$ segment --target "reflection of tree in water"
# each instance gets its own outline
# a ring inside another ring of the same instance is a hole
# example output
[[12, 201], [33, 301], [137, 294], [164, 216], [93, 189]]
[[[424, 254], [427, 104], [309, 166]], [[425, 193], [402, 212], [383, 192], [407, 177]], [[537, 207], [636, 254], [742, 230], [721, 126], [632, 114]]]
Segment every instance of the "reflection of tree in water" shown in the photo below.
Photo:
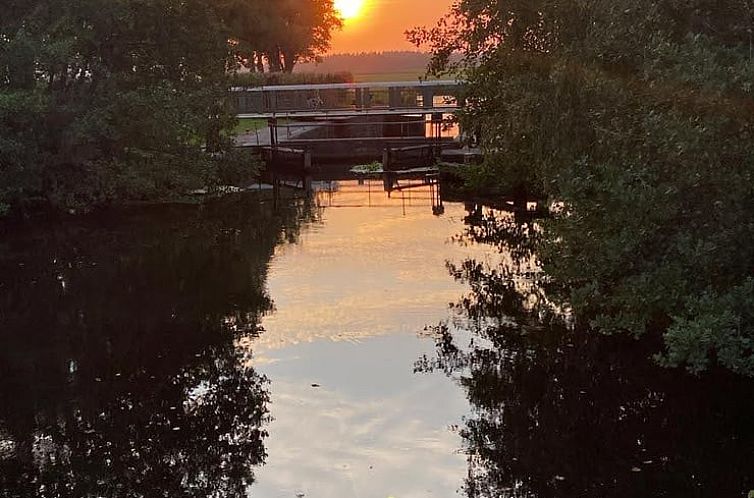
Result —
[[[456, 277], [469, 280], [472, 292], [458, 303], [458, 313], [474, 334], [470, 345], [458, 345], [449, 326], [438, 327], [438, 357], [420, 361], [417, 366], [420, 371], [441, 370], [458, 377], [474, 409], [461, 432], [469, 458], [469, 474], [465, 491], [471, 497], [690, 497], [745, 496], [754, 486], [754, 387], [749, 382], [718, 371], [697, 379], [682, 372], [662, 369], [650, 362], [649, 354], [658, 347], [621, 337], [598, 337], [545, 320], [521, 295], [521, 286], [514, 284], [513, 264], [501, 270], [469, 261], [456, 270]], [[515, 227], [507, 220], [471, 216], [468, 221], [475, 224], [465, 235], [473, 240], [514, 241], [522, 227]], [[491, 234], [495, 222], [499, 231], [510, 233]]]
[[106, 219], [67, 222], [42, 229], [17, 230], [0, 249], [0, 496], [146, 496], [241, 496], [253, 479], [253, 466], [263, 463], [267, 394], [265, 382], [249, 365], [249, 360], [234, 344], [239, 338], [256, 332], [259, 316], [272, 308], [265, 291], [266, 267], [277, 243], [295, 239], [303, 207], [294, 204], [275, 212], [263, 202], [236, 200], [205, 207], [160, 208], [159, 212], [132, 214], [116, 222]]

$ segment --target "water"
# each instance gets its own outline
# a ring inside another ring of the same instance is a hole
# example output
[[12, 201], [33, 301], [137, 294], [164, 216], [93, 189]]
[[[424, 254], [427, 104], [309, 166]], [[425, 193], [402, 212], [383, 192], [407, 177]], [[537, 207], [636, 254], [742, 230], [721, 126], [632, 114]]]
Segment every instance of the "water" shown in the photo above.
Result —
[[430, 192], [421, 189], [385, 196], [379, 183], [353, 183], [309, 200], [266, 200], [232, 197], [208, 206], [172, 206], [4, 229], [0, 245], [0, 497], [258, 496], [263, 497], [468, 497], [745, 496], [754, 486], [754, 390], [752, 383], [717, 372], [700, 379], [657, 368], [647, 358], [656, 345], [617, 338], [594, 338], [543, 323], [534, 310], [542, 297], [526, 241], [531, 231], [507, 217], [486, 218], [482, 208], [447, 202], [442, 216], [432, 215]]
[[444, 262], [471, 257], [490, 258], [489, 248], [465, 247], [450, 242], [462, 226], [465, 210], [461, 204], [448, 204], [443, 217], [432, 216], [430, 192], [424, 189], [387, 199], [379, 184], [367, 185], [343, 184], [334, 198], [322, 197], [326, 208], [320, 221], [304, 229], [298, 244], [279, 246], [271, 261], [267, 287], [275, 302], [275, 312], [263, 318], [264, 335], [245, 344], [255, 354], [254, 365], [271, 380], [272, 394], [268, 465], [258, 470], [255, 488], [259, 496], [288, 497], [300, 492], [310, 496], [454, 496], [465, 474], [465, 458], [459, 453], [458, 436], [450, 429], [469, 409], [462, 392], [444, 377], [414, 375], [415, 360], [434, 350], [434, 341], [425, 328], [451, 316], [449, 306], [464, 290], [464, 286], [450, 279]]

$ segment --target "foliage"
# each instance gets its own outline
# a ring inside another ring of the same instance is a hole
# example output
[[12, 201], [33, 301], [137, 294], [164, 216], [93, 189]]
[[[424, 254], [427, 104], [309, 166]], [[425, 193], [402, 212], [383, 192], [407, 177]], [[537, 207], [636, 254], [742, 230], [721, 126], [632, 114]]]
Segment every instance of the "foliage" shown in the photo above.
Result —
[[754, 375], [754, 300], [751, 293], [754, 223], [754, 155], [753, 52], [754, 5], [746, 0], [680, 2], [675, 0], [627, 2], [458, 0], [449, 17], [433, 29], [412, 31], [414, 42], [430, 44], [434, 50], [433, 70], [447, 69], [449, 54], [458, 49], [465, 55], [456, 65], [469, 80], [465, 126], [479, 130], [487, 157], [477, 176], [479, 188], [491, 183], [497, 189], [546, 196], [563, 204], [557, 216], [546, 222], [541, 251], [543, 264], [561, 301], [571, 304], [580, 320], [603, 332], [664, 336], [663, 365], [684, 365], [695, 373], [716, 363], [746, 375]]
[[332, 30], [342, 27], [342, 21], [334, 8], [333, 0], [221, 0], [220, 6], [229, 22], [236, 45], [237, 56], [250, 68], [263, 72], [265, 59], [271, 72], [292, 72], [298, 62], [315, 60], [329, 48]]
[[5, 178], [2, 199], [14, 205], [37, 196], [59, 207], [76, 207], [118, 200], [156, 198], [182, 192], [187, 186], [202, 184], [211, 174], [211, 159], [202, 152], [202, 144], [217, 152], [227, 148], [231, 141], [220, 131], [232, 122], [227, 101], [227, 71], [230, 54], [227, 44], [227, 32], [212, 5], [204, 0], [189, 0], [181, 3], [165, 0], [101, 2], [93, 0], [67, 1], [57, 0], [49, 2], [15, 3], [0, 24], [0, 75], [0, 112], [3, 116], [0, 170]]
[[[228, 40], [243, 37], [249, 43], [279, 43], [281, 33], [299, 33], [290, 19], [307, 23], [308, 34], [302, 33], [281, 51], [296, 50], [296, 58], [307, 57], [326, 45], [330, 31], [336, 24], [329, 1], [316, 2], [251, 0], [220, 2], [212, 0], [91, 0], [31, 2], [12, 0], [4, 1], [0, 27], [0, 213], [40, 202], [69, 210], [122, 201], [171, 199], [198, 187], [251, 177], [256, 171], [256, 163], [231, 150], [235, 113], [229, 93], [239, 47]], [[249, 26], [274, 26], [279, 31], [273, 32], [248, 32]]]
[[360, 175], [377, 174], [381, 174], [383, 171], [383, 164], [377, 161], [373, 161], [373, 162], [366, 164], [357, 165], [350, 169], [350, 172], [356, 174]]

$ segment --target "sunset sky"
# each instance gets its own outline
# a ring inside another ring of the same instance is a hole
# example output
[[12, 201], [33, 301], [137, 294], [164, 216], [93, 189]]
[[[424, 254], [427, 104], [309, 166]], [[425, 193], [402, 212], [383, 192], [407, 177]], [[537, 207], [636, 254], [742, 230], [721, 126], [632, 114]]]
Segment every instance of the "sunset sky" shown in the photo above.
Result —
[[[347, 20], [342, 31], [334, 33], [331, 53], [367, 52], [397, 50], [415, 50], [415, 47], [406, 41], [404, 33], [407, 29], [417, 26], [427, 26], [432, 25], [449, 10], [453, 0], [364, 0], [358, 14], [355, 18]], [[343, 0], [349, 3], [358, 3], [360, 0]]]

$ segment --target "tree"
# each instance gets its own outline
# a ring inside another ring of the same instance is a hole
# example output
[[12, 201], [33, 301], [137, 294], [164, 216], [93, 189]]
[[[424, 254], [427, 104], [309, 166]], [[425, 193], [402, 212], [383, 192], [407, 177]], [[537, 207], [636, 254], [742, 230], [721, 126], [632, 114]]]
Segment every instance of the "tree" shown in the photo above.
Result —
[[208, 0], [122, 0], [103, 2], [96, 0], [23, 2], [11, 1], [0, 21], [0, 107], [2, 143], [0, 150], [0, 175], [3, 179], [0, 203], [18, 205], [37, 199], [58, 207], [73, 208], [114, 201], [163, 198], [183, 194], [187, 189], [220, 182], [226, 159], [231, 159], [229, 129], [234, 119], [228, 93], [232, 56], [227, 42], [229, 34], [216, 7]]
[[282, 70], [291, 73], [298, 62], [312, 60], [329, 49], [332, 30], [342, 26], [342, 22], [335, 11], [332, 0], [285, 0], [278, 3], [280, 10], [279, 17], [283, 23], [280, 31], [279, 46], [282, 57]]
[[262, 55], [267, 59], [270, 71], [275, 72], [285, 71], [291, 73], [298, 62], [313, 60], [329, 49], [332, 31], [342, 26], [342, 21], [334, 8], [332, 0], [226, 0], [222, 8], [225, 12], [234, 37], [238, 42], [239, 53], [242, 59], [254, 62], [253, 66], [259, 67], [258, 59]]
[[416, 43], [428, 43], [435, 52], [433, 70], [446, 69], [449, 55], [458, 49], [465, 54], [459, 68], [469, 81], [465, 122], [480, 124], [487, 159], [475, 176], [478, 188], [491, 184], [499, 192], [522, 191], [562, 202], [562, 209], [545, 223], [545, 235], [539, 252], [560, 300], [571, 305], [582, 324], [603, 332], [662, 337], [665, 345], [658, 359], [666, 365], [684, 365], [695, 373], [716, 363], [746, 375], [754, 375], [754, 272], [748, 262], [754, 257], [754, 188], [754, 146], [751, 138], [754, 124], [752, 36], [754, 5], [746, 0], [680, 2], [675, 0], [627, 2], [577, 1], [458, 0], [448, 18], [433, 29], [410, 32]]

